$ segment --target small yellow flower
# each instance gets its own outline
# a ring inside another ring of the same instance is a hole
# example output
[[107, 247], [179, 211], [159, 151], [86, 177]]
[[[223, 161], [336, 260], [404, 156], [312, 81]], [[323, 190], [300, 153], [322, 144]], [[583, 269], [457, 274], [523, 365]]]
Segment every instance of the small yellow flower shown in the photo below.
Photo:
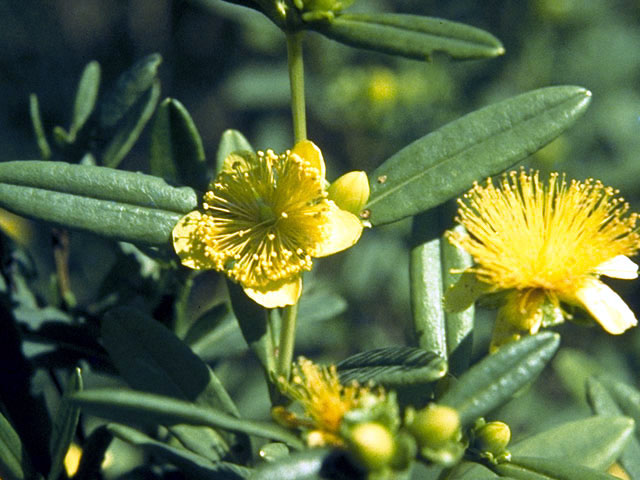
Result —
[[[333, 196], [327, 192], [324, 161], [318, 146], [306, 140], [298, 143], [292, 150], [279, 155], [270, 150], [263, 152], [235, 152], [225, 159], [223, 170], [212, 183], [205, 194], [202, 209], [191, 212], [182, 218], [173, 230], [173, 246], [183, 265], [195, 269], [214, 269], [222, 272], [242, 286], [249, 297], [264, 307], [272, 308], [296, 304], [302, 289], [301, 273], [311, 269], [313, 257], [322, 257], [336, 253], [355, 244], [361, 235], [363, 224], [357, 215], [341, 205], [353, 206], [344, 193]], [[365, 189], [368, 198], [368, 181], [364, 175]]]
[[545, 314], [560, 320], [568, 316], [560, 307], [561, 302], [584, 309], [610, 334], [620, 334], [637, 323], [635, 315], [618, 295], [599, 279], [600, 275], [624, 279], [638, 278], [638, 266], [628, 258], [640, 249], [640, 236], [636, 229], [637, 214], [627, 214], [628, 206], [621, 197], [616, 199], [617, 191], [594, 180], [568, 182], [557, 174], [551, 174], [547, 187], [539, 179], [538, 172], [528, 174], [522, 170], [504, 175], [497, 189], [489, 178], [484, 186], [476, 184], [460, 201], [457, 221], [465, 227], [468, 234], [449, 232], [449, 240], [475, 257], [476, 265], [469, 269], [486, 287], [485, 292], [505, 292], [494, 333], [494, 346], [519, 336], [518, 331], [536, 332], [541, 327]]
[[283, 377], [279, 383], [281, 391], [292, 400], [299, 403], [304, 412], [304, 416], [300, 417], [281, 408], [276, 407], [273, 412], [275, 419], [288, 426], [307, 429], [307, 441], [310, 446], [337, 445], [343, 444], [339, 431], [344, 416], [350, 411], [360, 408], [369, 407], [384, 400], [385, 392], [380, 388], [373, 390], [368, 387], [361, 386], [355, 382], [348, 385], [341, 385], [335, 364], [325, 368], [320, 366], [301, 356], [294, 365], [291, 379], [288, 383]]

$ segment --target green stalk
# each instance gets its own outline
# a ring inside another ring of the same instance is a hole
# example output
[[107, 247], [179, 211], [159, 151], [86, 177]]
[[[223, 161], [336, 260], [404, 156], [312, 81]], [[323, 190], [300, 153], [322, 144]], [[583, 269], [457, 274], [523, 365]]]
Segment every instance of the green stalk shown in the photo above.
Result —
[[277, 369], [278, 377], [283, 377], [288, 380], [290, 373], [294, 350], [297, 317], [298, 303], [284, 308], [283, 313], [277, 360]]
[[302, 32], [295, 32], [286, 34], [287, 42], [288, 64], [291, 94], [292, 115], [294, 135], [294, 143], [297, 143], [307, 138], [304, 81], [304, 72], [302, 50]]

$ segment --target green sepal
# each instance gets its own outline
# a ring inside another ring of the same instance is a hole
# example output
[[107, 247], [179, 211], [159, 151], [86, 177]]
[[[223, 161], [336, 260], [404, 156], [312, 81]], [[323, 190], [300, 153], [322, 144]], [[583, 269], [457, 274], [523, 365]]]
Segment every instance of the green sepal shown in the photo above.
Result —
[[64, 458], [74, 437], [79, 417], [80, 410], [77, 406], [70, 403], [67, 397], [76, 392], [82, 391], [83, 385], [81, 371], [77, 367], [71, 374], [62, 400], [59, 406], [53, 425], [52, 435], [50, 441], [50, 450], [52, 461], [52, 466], [47, 477], [50, 480], [57, 480], [64, 469]]
[[537, 434], [517, 443], [510, 445], [509, 450], [513, 455], [542, 457], [560, 459], [571, 459], [572, 463], [599, 470], [603, 470], [610, 466], [618, 457], [625, 447], [633, 432], [634, 423], [629, 417], [617, 416], [595, 416], [584, 419], [563, 424]]
[[[373, 225], [389, 223], [426, 210], [438, 205], [468, 189], [474, 181], [502, 171], [539, 149], [565, 130], [584, 112], [590, 101], [591, 93], [583, 88], [572, 86], [557, 86], [531, 91], [489, 106], [458, 119], [410, 144], [389, 158], [371, 174], [371, 194], [366, 209], [369, 220]], [[378, 182], [378, 178], [385, 178], [385, 182]]]
[[[621, 416], [623, 412], [619, 405], [603, 384], [594, 377], [590, 377], [587, 382], [587, 398], [594, 412], [599, 415], [607, 417], [616, 416]], [[630, 476], [632, 478], [640, 478], [640, 442], [637, 435], [631, 434], [626, 445], [620, 454], [615, 456]], [[634, 427], [632, 423], [631, 430], [632, 432]], [[600, 431], [597, 438], [601, 437]]]
[[254, 150], [249, 142], [240, 131], [229, 129], [222, 134], [216, 156], [216, 174], [221, 171], [225, 160], [231, 153], [241, 151], [248, 151], [253, 152]]
[[31, 467], [29, 465], [29, 461], [26, 456], [26, 452], [18, 435], [6, 418], [0, 413], [0, 476], [6, 480], [21, 480], [26, 478], [30, 478]]
[[386, 347], [356, 354], [338, 363], [337, 367], [341, 382], [346, 385], [354, 380], [361, 384], [371, 382], [394, 388], [411, 385], [418, 385], [433, 382], [443, 377], [447, 371], [446, 361], [435, 353], [418, 348], [408, 347]]
[[119, 439], [139, 447], [144, 451], [152, 455], [156, 455], [173, 464], [191, 478], [202, 480], [209, 480], [213, 478], [224, 480], [236, 480], [248, 477], [253, 470], [242, 466], [227, 462], [213, 462], [204, 457], [186, 450], [172, 446], [154, 439], [137, 430], [123, 425], [109, 424], [107, 428], [109, 432]]
[[455, 313], [463, 311], [471, 307], [478, 298], [485, 293], [492, 287], [488, 284], [480, 281], [475, 273], [471, 272], [463, 272], [459, 277], [457, 281], [446, 290], [443, 299], [444, 307], [447, 311]]
[[182, 424], [204, 426], [236, 433], [246, 434], [283, 442], [295, 449], [301, 449], [303, 445], [300, 439], [288, 430], [271, 423], [239, 419], [220, 411], [195, 405], [193, 403], [147, 393], [126, 390], [120, 389], [104, 389], [86, 390], [71, 397], [72, 401], [78, 404], [87, 412], [110, 420], [129, 425], [137, 425], [156, 426], [160, 424], [167, 425], [178, 425]]
[[452, 386], [438, 401], [439, 404], [448, 405], [458, 410], [462, 427], [470, 426], [477, 418], [485, 415], [497, 407], [510, 400], [513, 394], [535, 379], [551, 358], [559, 346], [560, 335], [549, 332], [544, 332], [503, 346], [496, 353], [486, 357], [460, 377], [459, 381]]
[[69, 136], [72, 143], [78, 132], [85, 124], [93, 112], [96, 105], [100, 85], [101, 69], [98, 62], [92, 60], [84, 69], [80, 79], [76, 93], [72, 118], [69, 130]]
[[87, 230], [100, 235], [136, 243], [157, 244], [167, 244], [174, 226], [183, 215], [197, 207], [196, 193], [189, 187], [178, 188], [170, 186], [160, 178], [143, 174], [87, 165], [73, 165], [61, 162], [35, 161], [18, 161], [0, 163], [0, 206], [18, 214], [54, 223], [65, 227]]
[[568, 462], [566, 458], [560, 459], [552, 459], [533, 457], [517, 457], [513, 456], [511, 461], [499, 464], [493, 468], [502, 476], [508, 476], [511, 478], [522, 480], [614, 480], [617, 478], [602, 472]]
[[315, 22], [306, 22], [305, 26], [339, 42], [352, 46], [420, 60], [429, 60], [434, 52], [443, 52], [455, 59], [467, 59], [490, 58], [503, 54], [505, 49], [497, 38], [485, 31], [471, 26], [443, 19], [407, 14], [393, 14], [378, 13], [374, 14], [335, 14], [332, 19], [321, 19]]
[[205, 154], [201, 138], [193, 121], [185, 107], [178, 101], [168, 97], [161, 103], [156, 112], [151, 134], [150, 157], [150, 163], [151, 173], [177, 183], [191, 186], [201, 191], [206, 189], [208, 181], [208, 175], [205, 163]]

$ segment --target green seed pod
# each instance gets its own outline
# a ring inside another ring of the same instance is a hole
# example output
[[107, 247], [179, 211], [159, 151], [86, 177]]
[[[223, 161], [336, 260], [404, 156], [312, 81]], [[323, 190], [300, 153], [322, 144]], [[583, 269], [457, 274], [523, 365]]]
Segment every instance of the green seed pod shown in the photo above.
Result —
[[411, 409], [407, 410], [405, 421], [409, 430], [415, 437], [420, 447], [437, 448], [441, 447], [452, 441], [456, 441], [460, 433], [460, 420], [458, 412], [454, 409], [450, 407], [441, 405], [431, 404], [425, 408], [417, 412]]

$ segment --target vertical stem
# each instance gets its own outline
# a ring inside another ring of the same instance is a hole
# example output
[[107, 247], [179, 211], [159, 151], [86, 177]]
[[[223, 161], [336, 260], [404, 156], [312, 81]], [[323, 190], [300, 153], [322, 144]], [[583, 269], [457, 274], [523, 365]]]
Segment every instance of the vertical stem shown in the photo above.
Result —
[[277, 372], [279, 377], [289, 378], [294, 350], [298, 304], [286, 307], [283, 312], [282, 325], [280, 335], [280, 339], [277, 360]]
[[304, 71], [302, 51], [302, 32], [286, 33], [287, 44], [288, 62], [291, 95], [293, 127], [294, 133], [294, 144], [307, 138], [304, 83]]

